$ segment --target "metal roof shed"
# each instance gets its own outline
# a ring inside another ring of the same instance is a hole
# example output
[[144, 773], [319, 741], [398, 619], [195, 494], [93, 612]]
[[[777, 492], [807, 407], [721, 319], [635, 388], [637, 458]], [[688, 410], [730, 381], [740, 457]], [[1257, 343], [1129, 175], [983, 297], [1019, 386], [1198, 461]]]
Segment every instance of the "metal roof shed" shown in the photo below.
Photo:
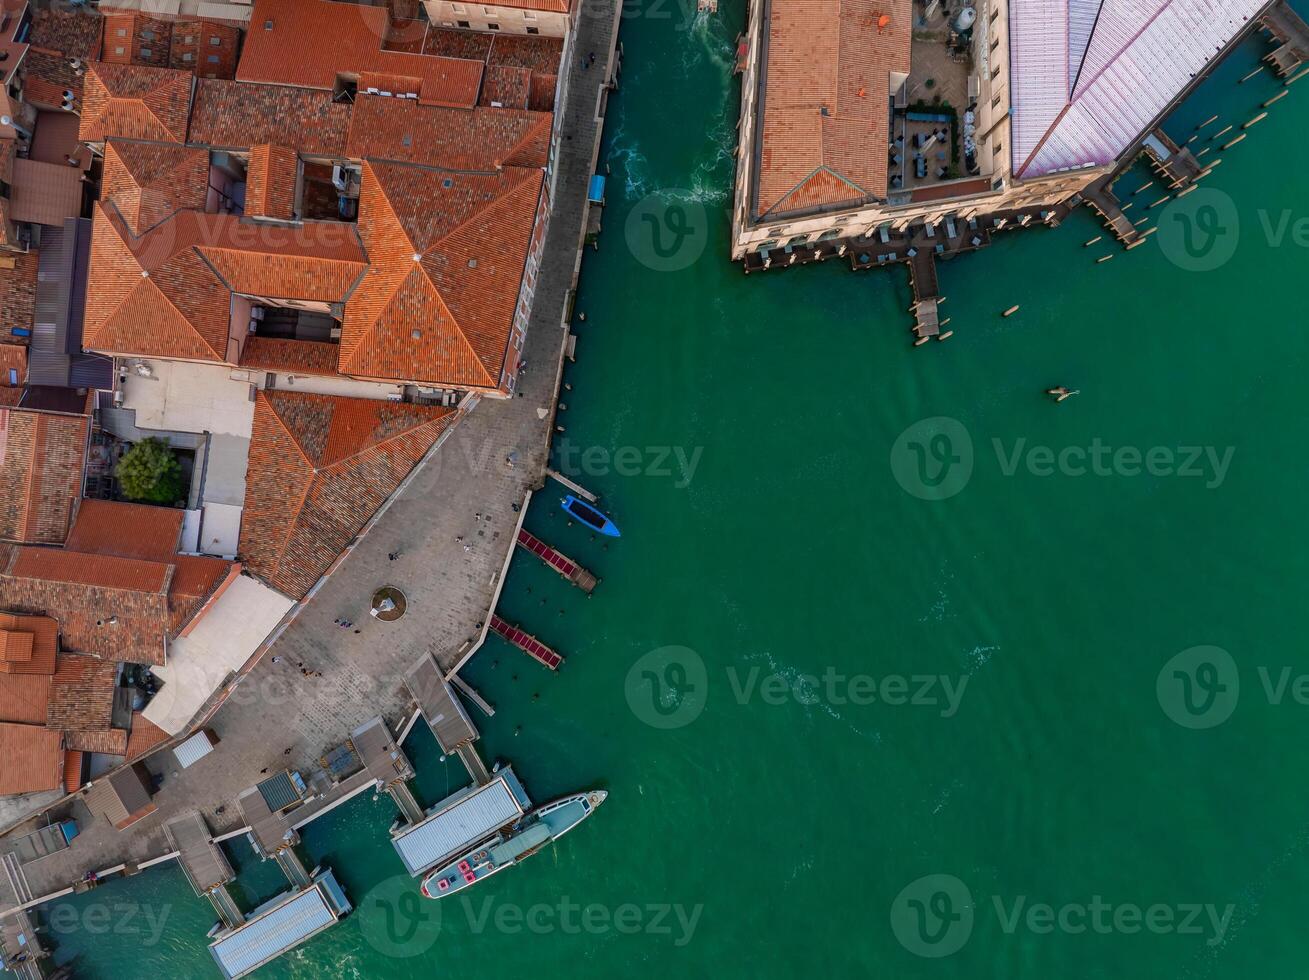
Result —
[[485, 838], [498, 829], [521, 818], [530, 803], [510, 770], [506, 766], [487, 786], [469, 787], [453, 795], [432, 809], [422, 822], [406, 828], [393, 837], [393, 843], [408, 872], [413, 876], [417, 876]]
[[223, 975], [230, 980], [247, 975], [335, 924], [352, 908], [330, 870], [322, 872], [306, 889], [286, 893], [252, 912], [244, 924], [221, 934], [210, 946], [211, 954]]
[[181, 768], [187, 768], [213, 751], [214, 745], [207, 731], [201, 730], [185, 740], [174, 748], [173, 752]]

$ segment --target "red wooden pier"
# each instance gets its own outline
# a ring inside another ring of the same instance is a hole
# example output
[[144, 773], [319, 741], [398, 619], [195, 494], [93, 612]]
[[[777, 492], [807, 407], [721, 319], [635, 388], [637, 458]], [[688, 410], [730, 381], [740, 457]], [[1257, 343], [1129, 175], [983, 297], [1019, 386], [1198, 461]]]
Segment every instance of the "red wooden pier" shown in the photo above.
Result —
[[526, 530], [519, 528], [517, 544], [538, 557], [557, 572], [588, 594], [592, 592], [598, 582], [595, 576], [575, 561], [546, 544]]
[[489, 624], [493, 631], [550, 669], [555, 670], [562, 664], [564, 658], [535, 638], [493, 613]]

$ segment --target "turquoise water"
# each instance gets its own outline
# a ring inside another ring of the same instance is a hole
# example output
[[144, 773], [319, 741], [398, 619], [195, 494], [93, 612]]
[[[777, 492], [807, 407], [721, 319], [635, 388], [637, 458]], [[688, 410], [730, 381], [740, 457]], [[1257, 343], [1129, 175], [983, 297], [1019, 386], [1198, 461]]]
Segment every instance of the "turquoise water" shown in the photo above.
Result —
[[[343, 924], [264, 971], [270, 977], [526, 976], [890, 976], [908, 978], [1297, 978], [1303, 975], [1302, 907], [1309, 876], [1309, 789], [1297, 766], [1309, 727], [1309, 707], [1264, 693], [1258, 672], [1309, 671], [1297, 607], [1306, 573], [1302, 386], [1308, 346], [1296, 292], [1309, 252], [1263, 230], [1307, 216], [1303, 85], [1296, 87], [1204, 183], [1231, 199], [1241, 239], [1229, 261], [1206, 273], [1180, 269], [1155, 242], [1096, 266], [1109, 247], [1082, 248], [1103, 230], [1082, 210], [1057, 229], [1000, 237], [992, 249], [941, 267], [954, 339], [912, 351], [904, 271], [853, 275], [836, 264], [747, 277], [725, 260], [737, 91], [727, 72], [744, 5], [732, 0], [713, 21], [649, 7], [626, 20], [624, 84], [612, 101], [604, 154], [613, 170], [601, 250], [587, 255], [577, 309], [586, 311], [563, 417], [580, 481], [601, 493], [625, 534], [608, 546], [564, 525], [551, 487], [536, 500], [526, 525], [594, 569], [604, 581], [590, 601], [527, 555], [516, 556], [501, 608], [569, 658], [555, 676], [493, 640], [467, 674], [499, 710], [484, 728], [483, 756], [511, 760], [535, 800], [598, 785], [611, 793], [602, 810], [554, 848], [453, 903], [417, 907], [385, 835], [395, 808], [367, 793], [312, 825], [303, 836], [306, 860], [333, 867], [358, 909]], [[204, 939], [214, 915], [170, 866], [60, 904], [59, 957], [87, 977], [212, 976]], [[1162, 707], [1155, 685], [1169, 658], [1200, 644], [1228, 650], [1242, 686], [1230, 718], [1202, 731], [1177, 725]], [[956, 420], [972, 441], [971, 479], [949, 500], [920, 500], [895, 479], [917, 469], [892, 453], [905, 430], [935, 416]], [[1277, 89], [1267, 75], [1237, 86], [1267, 48], [1257, 39], [1246, 44], [1170, 127], [1181, 139], [1213, 112], [1238, 125]], [[1043, 474], [1041, 452], [1098, 445], [1170, 453], [1176, 470], [1196, 445], [1228, 464], [1185, 474], [1132, 475], [1129, 456], [1109, 475]], [[649, 195], [678, 203], [707, 247], [687, 269], [657, 272], [642, 230]], [[418, 729], [411, 744], [428, 804], [467, 778]], [[281, 882], [237, 840], [229, 846], [251, 903], [278, 891]], [[1058, 383], [1084, 392], [1056, 409], [1041, 392]], [[941, 945], [915, 946], [917, 922], [941, 926]], [[143, 923], [167, 913], [167, 927], [155, 942]], [[695, 468], [673, 477], [677, 449]]]

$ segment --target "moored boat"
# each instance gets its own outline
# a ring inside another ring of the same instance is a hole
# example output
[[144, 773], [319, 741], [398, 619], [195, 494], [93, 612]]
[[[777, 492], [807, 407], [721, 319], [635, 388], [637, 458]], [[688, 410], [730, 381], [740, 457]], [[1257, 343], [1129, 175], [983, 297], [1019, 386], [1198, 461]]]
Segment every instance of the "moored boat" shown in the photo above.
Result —
[[610, 518], [589, 504], [570, 494], [561, 499], [561, 508], [571, 517], [598, 532], [613, 537], [620, 537], [619, 529]]
[[562, 798], [531, 811], [521, 821], [485, 839], [460, 857], [432, 871], [424, 878], [421, 889], [424, 896], [431, 898], [447, 897], [531, 856], [575, 827], [592, 814], [607, 797], [607, 791], [595, 790]]

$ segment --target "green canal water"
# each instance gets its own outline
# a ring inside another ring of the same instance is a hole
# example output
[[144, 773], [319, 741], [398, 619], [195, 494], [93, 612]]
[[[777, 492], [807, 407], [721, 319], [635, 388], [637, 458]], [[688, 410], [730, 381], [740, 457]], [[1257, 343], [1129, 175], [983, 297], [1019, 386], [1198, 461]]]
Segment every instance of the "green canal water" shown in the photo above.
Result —
[[[511, 760], [537, 801], [595, 785], [611, 791], [599, 814], [554, 848], [454, 902], [418, 904], [385, 835], [395, 808], [365, 794], [307, 830], [304, 857], [333, 868], [358, 909], [340, 926], [264, 970], [267, 978], [446, 976], [1056, 978], [1302, 978], [1304, 917], [1309, 881], [1309, 715], [1294, 680], [1309, 668], [1303, 632], [1306, 442], [1303, 278], [1309, 254], [1293, 223], [1309, 217], [1305, 107], [1309, 85], [1297, 86], [1177, 211], [1145, 210], [1159, 189], [1139, 193], [1129, 216], [1167, 222], [1154, 243], [1129, 253], [1082, 244], [1102, 231], [1084, 210], [1057, 229], [1002, 236], [992, 249], [941, 267], [954, 339], [911, 350], [904, 270], [853, 274], [835, 264], [748, 277], [725, 260], [737, 89], [728, 71], [744, 4], [727, 0], [716, 20], [690, 21], [671, 5], [630, 11], [622, 87], [612, 102], [603, 155], [612, 169], [601, 249], [587, 255], [579, 299], [579, 361], [568, 370], [566, 465], [602, 497], [625, 533], [607, 548], [562, 520], [552, 486], [535, 501], [526, 526], [590, 565], [604, 580], [590, 601], [527, 555], [515, 557], [502, 608], [569, 658], [554, 676], [493, 640], [468, 673], [499, 711], [483, 723], [483, 756]], [[59, 957], [84, 977], [214, 976], [204, 937], [214, 915], [167, 866], [46, 909]], [[1248, 42], [1172, 123], [1182, 140], [1211, 113], [1238, 125], [1277, 89], [1268, 75], [1237, 85], [1267, 48]], [[420, 729], [410, 740], [429, 804], [465, 779]], [[279, 891], [281, 879], [239, 840], [229, 844], [247, 906]], [[1059, 383], [1083, 392], [1057, 408], [1041, 392]], [[1098, 467], [1064, 450], [1101, 448]], [[1149, 176], [1141, 171], [1122, 182], [1127, 197]]]

